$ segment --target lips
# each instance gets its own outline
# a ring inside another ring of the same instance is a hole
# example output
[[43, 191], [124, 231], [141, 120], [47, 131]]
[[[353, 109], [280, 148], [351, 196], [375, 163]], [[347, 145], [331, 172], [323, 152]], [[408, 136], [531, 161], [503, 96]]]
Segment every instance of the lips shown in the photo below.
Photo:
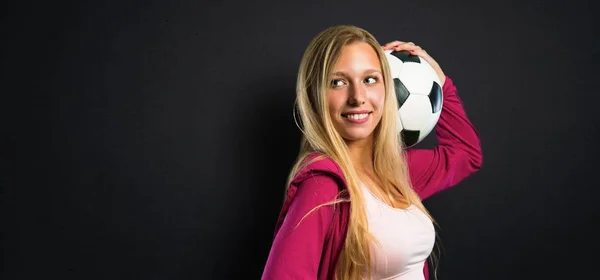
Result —
[[370, 114], [366, 113], [363, 113], [365, 114], [354, 114], [344, 115], [344, 117], [355, 120], [360, 120], [365, 118]]
[[343, 117], [347, 120], [353, 123], [357, 123], [359, 124], [368, 121], [370, 115], [373, 112], [365, 110], [361, 110], [363, 111], [351, 111], [343, 113], [342, 116]]
[[351, 110], [353, 111], [349, 111], [342, 113], [342, 115], [359, 114], [371, 113], [371, 111], [367, 110]]

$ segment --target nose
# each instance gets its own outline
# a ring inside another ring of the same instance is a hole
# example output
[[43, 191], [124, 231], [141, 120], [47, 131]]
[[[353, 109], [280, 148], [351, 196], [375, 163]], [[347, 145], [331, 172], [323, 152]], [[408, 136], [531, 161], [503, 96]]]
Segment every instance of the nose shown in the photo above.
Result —
[[349, 88], [348, 97], [348, 101], [349, 105], [354, 106], [359, 106], [365, 103], [366, 97], [366, 90], [363, 84], [361, 83], [353, 83]]

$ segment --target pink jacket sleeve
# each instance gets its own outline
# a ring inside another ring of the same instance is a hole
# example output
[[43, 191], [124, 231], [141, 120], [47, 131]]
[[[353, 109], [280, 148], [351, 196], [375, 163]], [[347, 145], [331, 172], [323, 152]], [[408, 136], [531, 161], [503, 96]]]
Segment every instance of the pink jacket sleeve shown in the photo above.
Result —
[[456, 87], [450, 78], [446, 77], [443, 89], [444, 96], [442, 113], [434, 131], [438, 140], [438, 146], [434, 149], [408, 149], [407, 154], [409, 169], [414, 188], [422, 199], [453, 186], [463, 179], [480, 168], [482, 164], [482, 153], [479, 135], [469, 120], [458, 95]]
[[319, 266], [325, 240], [333, 218], [333, 206], [323, 206], [314, 211], [309, 215], [295, 228], [302, 218], [315, 207], [324, 203], [332, 201], [338, 193], [338, 185], [334, 179], [326, 175], [315, 175], [308, 178], [298, 185], [296, 189], [282, 224], [275, 236], [262, 277], [263, 280], [270, 279], [276, 280], [297, 279], [317, 279]]

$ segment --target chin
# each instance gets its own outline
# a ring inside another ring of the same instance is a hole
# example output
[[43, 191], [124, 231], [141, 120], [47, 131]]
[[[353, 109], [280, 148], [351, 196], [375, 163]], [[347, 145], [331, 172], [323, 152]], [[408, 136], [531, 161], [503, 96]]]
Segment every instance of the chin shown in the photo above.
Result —
[[347, 141], [357, 141], [366, 139], [370, 137], [372, 132], [359, 132], [361, 133], [356, 132], [350, 133], [347, 132], [341, 135]]

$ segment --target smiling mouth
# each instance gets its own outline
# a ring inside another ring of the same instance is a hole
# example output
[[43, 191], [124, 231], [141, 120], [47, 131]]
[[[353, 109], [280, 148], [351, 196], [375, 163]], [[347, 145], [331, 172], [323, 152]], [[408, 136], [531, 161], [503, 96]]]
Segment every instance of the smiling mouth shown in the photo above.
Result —
[[369, 112], [370, 113], [353, 114], [342, 114], [342, 117], [354, 120], [361, 120], [366, 118], [371, 113]]
[[350, 120], [357, 121], [363, 120], [367, 118], [373, 112], [366, 111], [362, 111], [364, 112], [354, 112], [345, 114], [341, 114], [342, 117]]

